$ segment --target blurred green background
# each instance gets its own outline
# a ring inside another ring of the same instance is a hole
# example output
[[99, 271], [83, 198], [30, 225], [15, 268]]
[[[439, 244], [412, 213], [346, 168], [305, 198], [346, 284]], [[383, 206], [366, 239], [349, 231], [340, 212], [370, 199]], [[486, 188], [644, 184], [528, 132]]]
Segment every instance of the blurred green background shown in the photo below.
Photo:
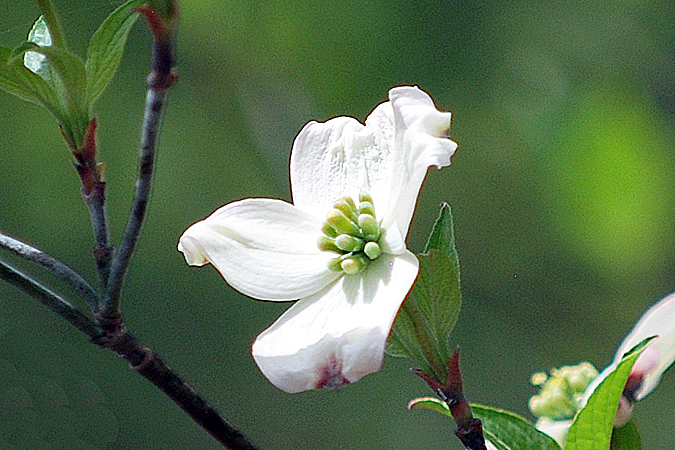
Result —
[[[446, 418], [405, 408], [410, 398], [431, 394], [410, 372], [408, 361], [388, 358], [382, 371], [340, 391], [287, 395], [270, 386], [257, 370], [249, 354], [250, 343], [289, 305], [253, 301], [232, 290], [212, 268], [188, 268], [175, 247], [182, 230], [228, 201], [255, 196], [289, 198], [287, 163], [293, 138], [306, 122], [347, 114], [363, 120], [393, 85], [416, 84], [431, 94], [440, 108], [454, 112], [452, 135], [460, 147], [449, 168], [428, 173], [408, 240], [410, 249], [421, 251], [442, 200], [453, 206], [465, 303], [452, 341], [461, 346], [466, 393], [470, 400], [515, 411], [531, 418], [526, 403], [535, 390], [528, 385], [531, 373], [588, 359], [601, 369], [609, 362], [619, 342], [645, 308], [675, 288], [675, 4], [659, 0], [471, 1], [185, 0], [178, 42], [178, 81], [166, 112], [150, 213], [125, 286], [123, 307], [130, 328], [264, 449], [461, 449]], [[0, 283], [0, 449], [215, 449], [220, 447], [160, 393], [109, 352], [98, 349], [32, 299]], [[96, 283], [89, 219], [79, 193], [79, 181], [53, 119], [44, 110], [3, 93], [0, 100], [0, 229], [50, 251]], [[113, 241], [118, 244], [128, 213], [135, 180], [137, 148], [149, 54], [149, 35], [141, 22], [133, 30], [119, 73], [97, 104], [101, 158], [106, 164]], [[668, 373], [655, 393], [635, 408], [645, 450], [675, 448], [675, 374]], [[88, 38], [119, 1], [56, 0], [70, 45], [84, 55]], [[0, 42], [11, 47], [22, 41], [39, 12], [34, 2], [0, 0]], [[62, 286], [32, 270], [54, 287]]]

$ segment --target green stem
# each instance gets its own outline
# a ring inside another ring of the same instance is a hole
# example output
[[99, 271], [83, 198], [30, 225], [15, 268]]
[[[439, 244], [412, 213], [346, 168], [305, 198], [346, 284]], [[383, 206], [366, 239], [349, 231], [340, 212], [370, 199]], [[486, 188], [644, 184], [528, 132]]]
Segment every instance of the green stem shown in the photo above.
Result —
[[39, 6], [49, 29], [53, 44], [54, 47], [63, 48], [67, 47], [65, 38], [57, 13], [51, 0], [36, 0]]

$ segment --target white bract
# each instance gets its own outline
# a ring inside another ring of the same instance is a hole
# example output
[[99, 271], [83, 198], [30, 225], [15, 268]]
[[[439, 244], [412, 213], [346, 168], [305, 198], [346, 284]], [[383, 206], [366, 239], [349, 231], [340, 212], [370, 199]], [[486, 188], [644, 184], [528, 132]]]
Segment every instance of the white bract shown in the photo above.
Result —
[[399, 87], [389, 90], [389, 101], [378, 105], [363, 124], [350, 117], [338, 117], [323, 123], [309, 122], [295, 139], [291, 154], [290, 174], [293, 204], [274, 199], [246, 199], [228, 204], [186, 230], [177, 246], [190, 265], [213, 264], [232, 287], [256, 299], [282, 301], [300, 299], [254, 341], [252, 348], [253, 357], [263, 373], [275, 386], [290, 393], [351, 383], [381, 368], [385, 343], [396, 314], [417, 276], [419, 263], [404, 242], [423, 180], [430, 166], [448, 166], [457, 144], [448, 139], [451, 113], [437, 111], [431, 98], [417, 87]]
[[[599, 384], [611, 373], [616, 369], [625, 354], [647, 338], [657, 336], [645, 348], [637, 359], [632, 368], [622, 396], [620, 400], [614, 420], [614, 427], [620, 427], [626, 424], [630, 419], [634, 403], [651, 393], [657, 386], [663, 374], [675, 362], [675, 294], [671, 294], [648, 309], [621, 343], [611, 364], [592, 380], [585, 389], [573, 413], [563, 418], [554, 416], [550, 414], [535, 414], [541, 417], [536, 425], [539, 430], [548, 434], [563, 445], [568, 430], [571, 425], [574, 414], [583, 407]], [[535, 413], [532, 403], [536, 396], [531, 401], [531, 408]]]

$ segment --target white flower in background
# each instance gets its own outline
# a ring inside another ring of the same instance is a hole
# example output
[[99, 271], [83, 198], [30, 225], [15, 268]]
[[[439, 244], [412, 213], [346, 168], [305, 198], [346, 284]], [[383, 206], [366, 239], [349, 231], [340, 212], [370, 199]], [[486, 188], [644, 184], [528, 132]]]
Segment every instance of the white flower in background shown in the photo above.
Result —
[[652, 392], [658, 384], [663, 374], [675, 362], [675, 294], [671, 294], [654, 305], [646, 311], [620, 345], [611, 364], [598, 375], [594, 368], [588, 363], [583, 363], [578, 366], [570, 366], [552, 371], [550, 378], [543, 374], [534, 374], [533, 384], [544, 386], [540, 394], [532, 397], [530, 401], [530, 408], [535, 415], [540, 417], [535, 427], [551, 436], [562, 446], [574, 416], [586, 403], [596, 388], [610, 373], [616, 369], [625, 354], [645, 339], [654, 336], [658, 336], [647, 345], [636, 361], [632, 368], [618, 406], [614, 421], [614, 427], [621, 427], [630, 420], [634, 404]]
[[404, 242], [423, 180], [430, 166], [448, 166], [457, 144], [448, 139], [451, 114], [438, 111], [428, 94], [415, 87], [399, 87], [389, 90], [389, 101], [376, 107], [363, 125], [351, 117], [338, 117], [323, 123], [309, 122], [295, 139], [291, 155], [290, 174], [293, 204], [275, 199], [246, 199], [228, 204], [186, 230], [177, 246], [190, 265], [213, 264], [232, 287], [255, 299], [281, 301], [300, 299], [254, 341], [252, 348], [253, 357], [264, 375], [278, 388], [291, 393], [323, 387], [335, 387], [354, 382], [381, 367], [385, 343], [396, 314], [417, 276], [418, 260], [407, 250]]
[[663, 374], [675, 361], [675, 294], [671, 294], [654, 305], [646, 311], [635, 326], [620, 345], [612, 362], [589, 386], [584, 395], [584, 404], [598, 385], [616, 368], [625, 354], [645, 339], [654, 336], [658, 337], [650, 342], [637, 359], [632, 368], [615, 419], [615, 426], [622, 426], [629, 421], [634, 403], [650, 394], [658, 385]]

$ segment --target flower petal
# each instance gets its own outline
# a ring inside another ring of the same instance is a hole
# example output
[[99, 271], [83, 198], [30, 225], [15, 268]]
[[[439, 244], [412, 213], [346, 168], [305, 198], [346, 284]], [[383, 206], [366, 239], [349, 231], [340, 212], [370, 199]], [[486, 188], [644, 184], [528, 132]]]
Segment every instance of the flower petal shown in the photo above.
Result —
[[[357, 198], [360, 191], [370, 191], [370, 179], [379, 173], [381, 162], [387, 158], [382, 149], [376, 146], [371, 131], [351, 117], [338, 117], [323, 123], [309, 121], [294, 140], [290, 163], [290, 178], [294, 205], [302, 210], [315, 215], [320, 220], [324, 220], [326, 214], [336, 200], [344, 196]], [[378, 200], [374, 198], [376, 209]]]
[[287, 311], [269, 328], [259, 335], [252, 347], [253, 356], [264, 375], [278, 388], [290, 393], [325, 387], [334, 387], [355, 382], [365, 375], [377, 371], [381, 367], [386, 339], [398, 310], [417, 276], [418, 262], [412, 253], [406, 252], [400, 256], [384, 255], [372, 262], [362, 274], [343, 277], [321, 292], [300, 300]]
[[[427, 94], [415, 87], [401, 87], [390, 90], [390, 101], [379, 105], [367, 118], [365, 126], [350, 117], [339, 117], [323, 123], [309, 122], [296, 138], [292, 149], [290, 170], [294, 205], [322, 220], [334, 201], [345, 195], [355, 198], [360, 191], [366, 191], [372, 196], [378, 217], [386, 228], [391, 225], [398, 227], [398, 232], [390, 235], [405, 238], [420, 188], [428, 167], [432, 165], [446, 166], [457, 145], [447, 138], [451, 114], [438, 111]], [[388, 247], [402, 252], [404, 247], [392, 241]]]
[[658, 302], [647, 310], [624, 339], [617, 351], [613, 362], [596, 377], [586, 390], [583, 397], [584, 404], [602, 380], [618, 366], [624, 354], [648, 337], [657, 336], [657, 338], [651, 341], [636, 361], [631, 372], [631, 376], [637, 374], [642, 376], [642, 383], [634, 394], [636, 401], [644, 398], [656, 388], [663, 374], [675, 361], [675, 294], [671, 294]]
[[644, 377], [642, 385], [636, 392], [636, 399], [638, 400], [648, 395], [658, 384], [663, 374], [675, 361], [675, 294], [672, 294], [658, 302], [646, 311], [629, 334], [625, 338], [617, 351], [613, 364], [617, 365], [621, 360], [624, 354], [645, 339], [652, 336], [658, 336], [658, 338], [651, 342], [636, 361], [632, 371], [644, 370]]
[[328, 259], [336, 256], [318, 249], [317, 241], [322, 224], [312, 216], [303, 212], [286, 202], [273, 199], [246, 199], [225, 205], [210, 216], [187, 229], [180, 239], [178, 247], [190, 265], [202, 265], [209, 262], [215, 266], [230, 285], [239, 291], [254, 298], [265, 300], [292, 300], [311, 295], [324, 288], [339, 277], [340, 273], [330, 271], [327, 266]]
[[[393, 190], [386, 210], [388, 215], [383, 218], [383, 228], [390, 228], [395, 222], [401, 236], [406, 236], [422, 183], [430, 166], [442, 167], [450, 164], [450, 159], [458, 145], [448, 138], [451, 117], [450, 113], [437, 110], [431, 98], [423, 91], [415, 87], [398, 87], [390, 90], [389, 96], [393, 114], [395, 134], [394, 138], [395, 160], [390, 185]], [[366, 125], [388, 131], [391, 125], [387, 122], [390, 117], [372, 114], [366, 121]], [[401, 167], [405, 170], [396, 169]]]

